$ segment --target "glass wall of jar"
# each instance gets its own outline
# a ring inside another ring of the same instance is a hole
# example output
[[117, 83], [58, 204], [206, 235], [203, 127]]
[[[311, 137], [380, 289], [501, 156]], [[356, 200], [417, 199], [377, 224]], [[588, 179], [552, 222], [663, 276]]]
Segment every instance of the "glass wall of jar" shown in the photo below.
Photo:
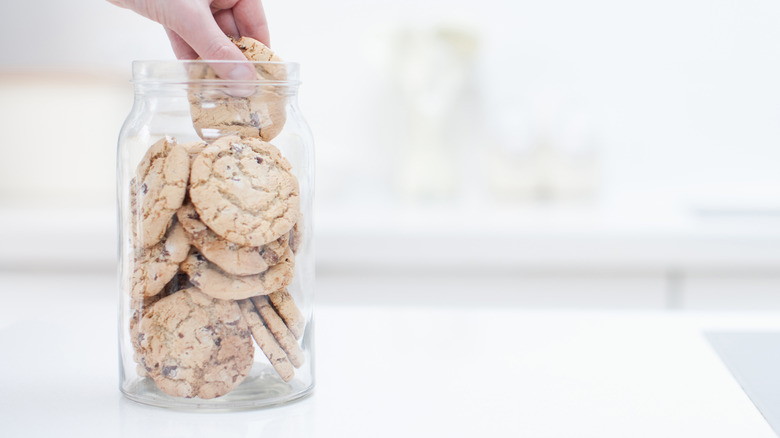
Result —
[[293, 63], [245, 62], [257, 71], [256, 81], [221, 80], [213, 71], [213, 61], [141, 61], [133, 63], [134, 105], [121, 130], [118, 143], [117, 183], [119, 222], [119, 338], [121, 391], [130, 399], [150, 405], [177, 408], [247, 409], [289, 402], [309, 394], [314, 387], [312, 313], [314, 277], [312, 214], [314, 155], [311, 133], [297, 106], [298, 65]]

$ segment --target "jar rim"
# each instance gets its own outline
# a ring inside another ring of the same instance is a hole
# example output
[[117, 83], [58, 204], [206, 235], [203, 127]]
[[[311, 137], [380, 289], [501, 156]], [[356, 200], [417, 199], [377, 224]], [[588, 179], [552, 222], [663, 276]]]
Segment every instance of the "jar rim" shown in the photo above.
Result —
[[[144, 83], [188, 84], [193, 83], [229, 84], [252, 84], [296, 86], [300, 84], [299, 77], [299, 64], [295, 62], [259, 61], [200, 60], [133, 60], [132, 65], [132, 83]], [[218, 78], [206, 79], [194, 78], [188, 73], [193, 68], [210, 67], [214, 65], [248, 65], [255, 69], [281, 69], [284, 73], [284, 79], [269, 77], [259, 77], [255, 80], [241, 80]]]

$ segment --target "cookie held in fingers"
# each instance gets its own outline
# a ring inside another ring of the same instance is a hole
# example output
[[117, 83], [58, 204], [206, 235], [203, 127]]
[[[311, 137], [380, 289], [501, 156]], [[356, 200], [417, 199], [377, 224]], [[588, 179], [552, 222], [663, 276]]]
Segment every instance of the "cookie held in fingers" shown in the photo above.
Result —
[[244, 276], [234, 276], [226, 273], [210, 262], [201, 254], [197, 252], [192, 252], [181, 265], [181, 269], [188, 274], [190, 282], [212, 297], [224, 300], [238, 300], [260, 295], [266, 295], [288, 286], [291, 282], [294, 274], [294, 261], [292, 253], [288, 249], [281, 261], [261, 274]]
[[186, 150], [171, 137], [164, 137], [152, 145], [147, 151], [137, 168], [137, 174], [131, 184], [131, 212], [135, 217], [133, 222], [133, 234], [136, 246], [148, 248], [156, 244], [161, 240], [169, 226], [174, 215], [183, 202], [186, 192], [190, 169], [189, 155]]
[[134, 257], [133, 273], [131, 279], [132, 284], [130, 289], [131, 299], [137, 300], [153, 296], [159, 293], [168, 282], [172, 280], [178, 271], [180, 263], [186, 259], [189, 253], [190, 247], [189, 239], [181, 224], [175, 221], [162, 240], [152, 247], [136, 249]]
[[291, 332], [272, 306], [266, 296], [259, 296], [257, 297], [252, 297], [251, 300], [264, 322], [286, 354], [288, 358], [295, 368], [299, 368], [305, 361], [303, 352], [297, 342], [296, 338]]
[[269, 300], [276, 312], [284, 321], [290, 331], [296, 339], [300, 339], [303, 335], [305, 327], [305, 320], [300, 310], [289, 293], [286, 287], [268, 295]]
[[278, 239], [260, 247], [254, 247], [242, 246], [224, 239], [216, 234], [201, 221], [197, 212], [190, 202], [181, 207], [177, 213], [177, 217], [187, 233], [193, 246], [208, 260], [216, 265], [228, 274], [241, 276], [257, 274], [264, 272], [279, 262], [284, 255], [288, 247], [289, 235], [285, 234]]
[[245, 319], [256, 342], [281, 378], [287, 383], [294, 375], [294, 369], [285, 352], [278, 343], [274, 336], [267, 327], [257, 312], [256, 308], [248, 298], [237, 302]]
[[[279, 83], [286, 80], [286, 67], [271, 50], [260, 42], [247, 37], [232, 40], [249, 61], [264, 62], [250, 64], [256, 71], [257, 83], [245, 86], [235, 85], [242, 92], [236, 93], [229, 87], [203, 87], [195, 83], [190, 86], [189, 99], [193, 125], [201, 138], [209, 140], [230, 134], [259, 138], [267, 141], [276, 137], [285, 125], [287, 96], [286, 86]], [[189, 73], [194, 80], [213, 80], [218, 78], [213, 69], [207, 65], [197, 65]]]
[[275, 146], [257, 139], [228, 136], [219, 139], [200, 153], [193, 162], [190, 178], [190, 198], [202, 222], [221, 237], [239, 245], [258, 247], [278, 239], [290, 231], [299, 217], [300, 205], [300, 192], [297, 178], [291, 172], [291, 166]]
[[249, 329], [237, 304], [233, 301], [217, 300], [205, 295], [196, 288], [188, 288], [161, 299], [151, 306], [140, 321], [139, 333], [139, 344], [141, 363], [145, 370], [163, 392], [176, 397], [199, 397], [205, 399], [215, 398], [230, 392], [247, 376], [253, 364], [254, 346]]
[[204, 140], [212, 140], [225, 135], [239, 135], [245, 137], [255, 137], [266, 141], [273, 140], [283, 128], [286, 116], [284, 104], [269, 104], [269, 102], [283, 100], [282, 91], [260, 90], [253, 96], [249, 98], [215, 96], [213, 91], [201, 93], [197, 99], [192, 99], [191, 114], [196, 131]]
[[239, 48], [247, 59], [251, 61], [282, 62], [282, 61], [271, 49], [260, 42], [250, 37], [242, 37], [240, 38], [231, 38], [232, 42]]

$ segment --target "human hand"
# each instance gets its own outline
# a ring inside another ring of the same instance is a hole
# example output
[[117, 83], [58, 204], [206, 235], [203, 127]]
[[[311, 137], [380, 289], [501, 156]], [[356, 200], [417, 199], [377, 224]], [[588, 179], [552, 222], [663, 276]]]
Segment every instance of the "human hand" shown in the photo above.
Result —
[[[261, 0], [107, 0], [112, 4], [129, 9], [164, 26], [175, 55], [180, 59], [194, 59], [199, 56], [206, 60], [246, 61], [245, 55], [229, 40], [228, 35], [235, 37], [248, 36], [268, 45], [270, 41], [268, 27]], [[254, 79], [254, 71], [246, 65], [220, 64], [216, 63], [212, 65], [219, 76], [226, 79], [249, 80]]]

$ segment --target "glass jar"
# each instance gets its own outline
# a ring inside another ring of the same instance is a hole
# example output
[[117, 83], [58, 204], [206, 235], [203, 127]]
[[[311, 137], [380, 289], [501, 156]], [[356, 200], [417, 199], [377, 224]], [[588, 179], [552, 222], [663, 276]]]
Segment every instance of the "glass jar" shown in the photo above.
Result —
[[313, 139], [297, 105], [298, 65], [293, 63], [245, 62], [257, 71], [256, 81], [221, 80], [214, 73], [212, 61], [141, 61], [133, 63], [134, 105], [120, 132], [118, 143], [119, 283], [121, 294], [119, 316], [120, 387], [125, 396], [140, 403], [173, 408], [247, 409], [284, 403], [309, 395], [314, 387], [312, 314], [314, 270], [312, 234]]

